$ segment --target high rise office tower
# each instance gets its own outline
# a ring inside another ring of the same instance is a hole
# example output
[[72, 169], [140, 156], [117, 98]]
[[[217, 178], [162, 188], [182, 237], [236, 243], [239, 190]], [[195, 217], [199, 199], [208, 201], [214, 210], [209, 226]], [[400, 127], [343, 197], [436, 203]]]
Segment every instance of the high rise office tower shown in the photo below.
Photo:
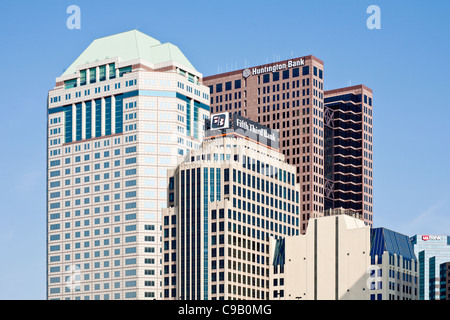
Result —
[[202, 76], [177, 47], [169, 43], [163, 43], [138, 31], [134, 30], [94, 40], [87, 48], [56, 81], [56, 86], [48, 93], [48, 228], [47, 299], [160, 299], [162, 294], [161, 208], [167, 205], [166, 192], [167, 170], [177, 166], [178, 157], [199, 146], [203, 138], [204, 120], [209, 117], [209, 89], [202, 84]]
[[301, 207], [302, 221], [301, 232], [305, 233], [308, 220], [316, 216], [323, 216], [326, 209], [341, 208], [361, 212], [366, 224], [372, 225], [373, 217], [373, 102], [372, 90], [363, 85], [340, 89], [324, 91], [324, 62], [313, 56], [306, 56], [301, 58], [297, 58], [205, 77], [203, 82], [210, 87], [212, 114], [223, 112], [235, 112], [261, 124], [280, 131], [280, 150], [286, 157], [287, 163], [297, 166], [297, 181], [301, 186]]
[[325, 210], [336, 208], [350, 209], [359, 212], [367, 225], [373, 225], [373, 97], [372, 90], [363, 85], [325, 91], [324, 108], [324, 195], [325, 199], [324, 204]]
[[270, 128], [280, 130], [280, 150], [285, 156], [288, 163], [296, 166], [296, 178], [301, 187], [301, 209], [302, 219], [301, 232], [305, 233], [308, 220], [315, 216], [322, 216], [324, 212], [324, 76], [324, 66], [321, 60], [313, 56], [307, 56], [205, 77], [203, 82], [210, 87], [211, 104], [211, 113], [232, 112], [241, 115]]
[[212, 127], [200, 149], [191, 151], [180, 165], [169, 173], [168, 195], [169, 207], [163, 210], [164, 282], [164, 298], [190, 300], [269, 299], [269, 238], [300, 234], [299, 196], [300, 190], [295, 178], [295, 167], [286, 163], [283, 155], [276, 148], [278, 138], [276, 132], [236, 115], [231, 120], [228, 113], [213, 116], [211, 122]]

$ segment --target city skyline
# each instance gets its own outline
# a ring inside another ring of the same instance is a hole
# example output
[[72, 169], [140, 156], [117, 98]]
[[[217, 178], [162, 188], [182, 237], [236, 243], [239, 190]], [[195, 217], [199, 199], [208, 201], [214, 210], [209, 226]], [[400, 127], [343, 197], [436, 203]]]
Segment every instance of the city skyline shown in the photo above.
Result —
[[[2, 14], [2, 42], [10, 45], [1, 54], [4, 61], [8, 61], [1, 84], [6, 93], [4, 103], [6, 115], [2, 119], [2, 132], [6, 138], [1, 145], [4, 150], [2, 180], [11, 182], [2, 186], [3, 209], [0, 242], [3, 257], [11, 265], [2, 267], [0, 299], [45, 299], [45, 184], [46, 96], [55, 80], [94, 39], [121, 32], [137, 29], [162, 41], [177, 44], [203, 76], [311, 54], [326, 62], [325, 89], [329, 90], [354, 84], [365, 84], [374, 90], [374, 160], [375, 184], [374, 226], [387, 228], [412, 236], [416, 234], [447, 234], [449, 229], [449, 196], [448, 189], [449, 173], [445, 165], [449, 152], [444, 140], [448, 133], [445, 123], [449, 111], [445, 107], [447, 92], [449, 64], [445, 57], [450, 40], [435, 36], [428, 37], [434, 29], [445, 30], [445, 10], [428, 7], [424, 8], [417, 2], [404, 5], [378, 1], [382, 14], [382, 29], [370, 31], [366, 26], [368, 2], [328, 3], [324, 6], [283, 2], [285, 8], [294, 7], [300, 12], [315, 10], [314, 18], [304, 16], [302, 21], [284, 19], [277, 26], [266, 27], [261, 20], [275, 18], [268, 13], [273, 6], [269, 1], [257, 7], [253, 4], [217, 8], [234, 17], [231, 21], [245, 32], [235, 39], [227, 38], [236, 35], [231, 25], [227, 33], [219, 25], [225, 25], [224, 20], [213, 21], [218, 13], [205, 2], [194, 8], [206, 19], [193, 19], [193, 25], [183, 30], [184, 24], [174, 24], [175, 19], [184, 15], [188, 8], [178, 1], [176, 15], [170, 24], [163, 21], [165, 15], [150, 22], [136, 9], [134, 19], [119, 19], [119, 11], [125, 4], [111, 4], [107, 9], [105, 1], [92, 4], [81, 1], [77, 4], [81, 9], [81, 30], [70, 30], [66, 26], [68, 2], [44, 7], [37, 4], [27, 4], [30, 14], [19, 10], [20, 2], [7, 4]], [[337, 27], [332, 21], [324, 24], [308, 19], [316, 19], [320, 13], [329, 19], [340, 14], [344, 23]], [[164, 6], [156, 4], [146, 5], [136, 2], [148, 10], [164, 12]], [[108, 14], [117, 17], [112, 24], [100, 23]], [[294, 28], [305, 30], [309, 27], [315, 31], [312, 35], [300, 34]], [[356, 46], [355, 35], [361, 36], [362, 47]], [[215, 28], [199, 28], [206, 23], [214, 24]], [[341, 42], [331, 37], [338, 34], [342, 35]], [[26, 250], [31, 253], [22, 258], [21, 250]], [[328, 41], [325, 46], [318, 33]], [[248, 21], [255, 21], [253, 30]], [[296, 17], [291, 13], [285, 12], [292, 19]], [[8, 27], [14, 21], [15, 28]], [[334, 50], [339, 44], [341, 50]]]

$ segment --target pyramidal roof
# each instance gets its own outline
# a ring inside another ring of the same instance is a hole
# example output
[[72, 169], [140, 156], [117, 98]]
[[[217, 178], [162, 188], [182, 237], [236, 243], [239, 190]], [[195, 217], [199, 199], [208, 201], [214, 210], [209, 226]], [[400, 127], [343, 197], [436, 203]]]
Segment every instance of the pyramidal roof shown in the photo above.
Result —
[[187, 69], [196, 70], [178, 47], [170, 43], [163, 43], [137, 30], [133, 30], [124, 32], [94, 40], [84, 51], [69, 67], [63, 74], [63, 76], [75, 73], [77, 65], [83, 65], [97, 61], [115, 57], [119, 57], [124, 61], [140, 59], [156, 64], [168, 61], [174, 61], [186, 67]]
[[370, 256], [381, 256], [385, 250], [389, 252], [389, 253], [403, 256], [404, 258], [416, 260], [416, 257], [410, 240], [408, 236], [401, 234], [385, 228], [372, 228], [371, 231], [371, 249]]

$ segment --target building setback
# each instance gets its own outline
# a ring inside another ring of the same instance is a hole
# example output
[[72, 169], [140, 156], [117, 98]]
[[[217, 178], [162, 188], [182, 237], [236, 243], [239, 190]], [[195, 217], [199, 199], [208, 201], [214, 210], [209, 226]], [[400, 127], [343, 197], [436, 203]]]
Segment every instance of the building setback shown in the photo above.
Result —
[[[301, 232], [305, 233], [309, 218], [324, 216], [325, 209], [334, 208], [353, 209], [361, 205], [363, 208], [370, 203], [370, 208], [356, 209], [364, 214], [366, 224], [372, 225], [372, 184], [360, 182], [368, 177], [366, 170], [369, 166], [363, 168], [355, 162], [363, 162], [369, 158], [362, 156], [367, 149], [344, 146], [346, 154], [342, 155], [347, 161], [349, 156], [356, 159], [342, 164], [345, 175], [341, 177], [336, 173], [337, 181], [325, 179], [325, 107], [324, 102], [327, 94], [324, 90], [324, 62], [311, 55], [205, 77], [204, 82], [210, 89], [210, 105], [212, 114], [227, 112], [236, 113], [270, 128], [279, 130], [280, 140], [280, 150], [285, 156], [288, 163], [296, 166], [296, 178], [301, 187], [301, 211], [302, 219]], [[354, 124], [350, 117], [353, 110], [336, 111], [337, 134], [345, 132], [344, 141], [364, 145], [368, 140], [361, 141], [368, 131], [353, 128], [361, 125], [368, 114], [362, 116], [362, 110], [369, 107], [368, 103], [358, 112], [358, 123]], [[346, 91], [359, 95], [357, 88], [352, 87], [328, 91], [328, 96], [331, 100], [337, 94]], [[365, 87], [364, 94], [372, 99], [371, 90]], [[350, 176], [359, 183], [345, 181]], [[353, 177], [353, 170], [363, 173]], [[325, 194], [334, 201], [326, 202]], [[333, 192], [340, 198], [332, 199]], [[328, 155], [328, 159], [333, 159], [333, 155]], [[337, 161], [335, 169], [340, 169]]]
[[207, 137], [199, 150], [193, 150], [176, 169], [169, 171], [168, 193], [169, 197], [168, 208], [163, 209], [164, 298], [194, 300], [269, 299], [269, 238], [296, 235], [300, 233], [300, 190], [295, 178], [295, 167], [286, 163], [283, 155], [275, 149], [269, 147], [265, 144], [240, 136], [233, 128], [232, 132], [215, 134], [207, 133]]
[[199, 146], [203, 137], [205, 119], [209, 118], [209, 89], [202, 84], [202, 76], [177, 47], [169, 43], [163, 43], [138, 31], [134, 30], [94, 40], [89, 46], [56, 81], [56, 85], [48, 94], [48, 168], [47, 191], [48, 195], [47, 218], [48, 222], [47, 239], [47, 299], [158, 299], [162, 297], [161, 210], [167, 203], [167, 170], [176, 166], [178, 157]]

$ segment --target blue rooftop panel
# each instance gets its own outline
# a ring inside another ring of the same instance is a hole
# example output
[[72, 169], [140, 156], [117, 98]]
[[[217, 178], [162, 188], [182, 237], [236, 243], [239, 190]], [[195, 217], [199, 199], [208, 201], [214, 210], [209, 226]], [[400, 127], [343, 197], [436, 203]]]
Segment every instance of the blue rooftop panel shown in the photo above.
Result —
[[408, 236], [383, 228], [375, 228], [371, 230], [371, 256], [379, 256], [383, 254], [383, 252], [388, 251], [389, 253], [403, 256], [403, 258], [417, 260], [410, 240]]

